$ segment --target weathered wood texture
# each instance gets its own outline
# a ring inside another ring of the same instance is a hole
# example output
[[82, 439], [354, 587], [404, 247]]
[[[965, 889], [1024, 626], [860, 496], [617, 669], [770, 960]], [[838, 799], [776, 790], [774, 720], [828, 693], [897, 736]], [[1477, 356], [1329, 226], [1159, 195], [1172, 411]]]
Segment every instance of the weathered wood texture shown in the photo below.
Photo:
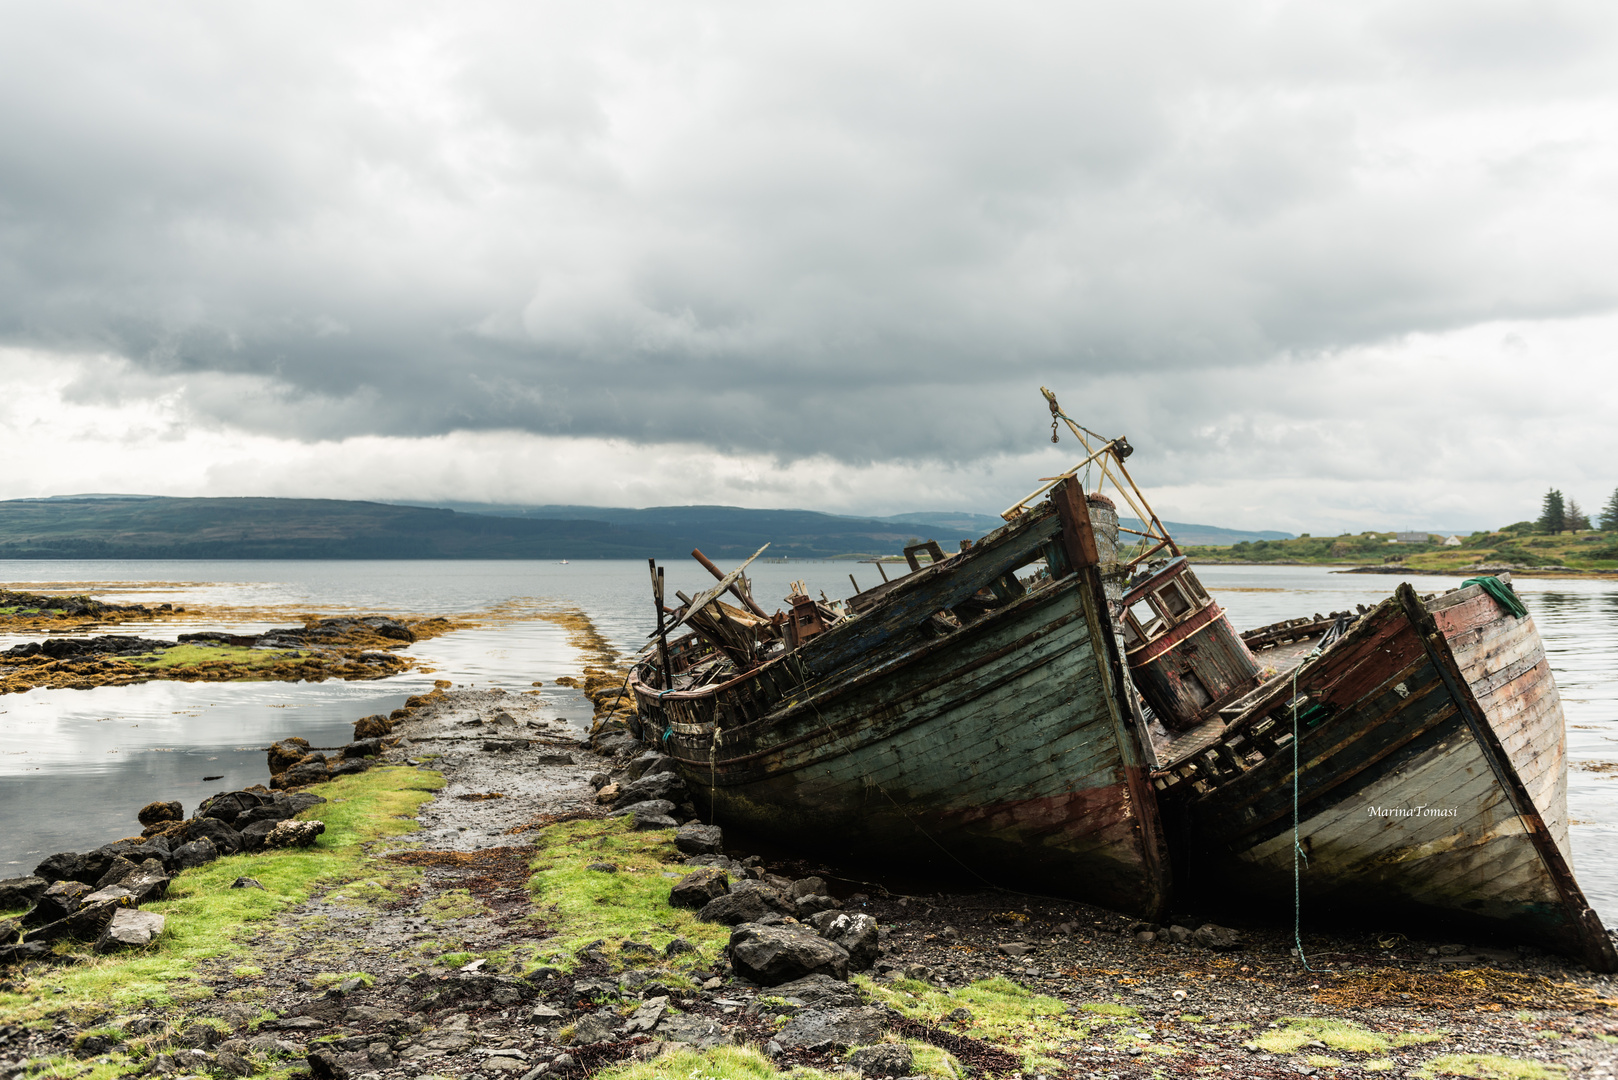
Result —
[[1048, 505], [984, 539], [971, 550], [898, 581], [880, 606], [746, 676], [699, 694], [659, 695], [632, 678], [646, 727], [659, 731], [699, 801], [711, 803], [716, 817], [823, 850], [898, 863], [921, 859], [945, 861], [989, 883], [1040, 888], [1149, 916], [1161, 914], [1168, 892], [1161, 834], [1120, 666], [1107, 647], [1110, 636], [1097, 568], [1042, 584], [951, 633], [939, 631], [933, 614], [954, 608], [1031, 560], [1060, 532]]
[[[1565, 860], [1516, 771], [1517, 762], [1541, 763], [1535, 789], [1565, 813], [1565, 793], [1547, 788], [1545, 777], [1562, 751], [1537, 735], [1562, 723], [1540, 708], [1548, 692], [1490, 676], [1491, 664], [1475, 643], [1494, 641], [1505, 672], [1532, 656], [1519, 625], [1500, 632], [1500, 621], [1525, 622], [1475, 605], [1468, 595], [1439, 606], [1459, 639], [1473, 633], [1474, 644], [1453, 655], [1443, 632], [1424, 637], [1420, 622], [1433, 622], [1410, 593], [1411, 615], [1394, 600], [1381, 605], [1324, 655], [1296, 669], [1299, 696], [1298, 839], [1307, 857], [1300, 874], [1306, 912], [1327, 910], [1364, 919], [1421, 916], [1468, 924], [1557, 949], [1604, 971], [1618, 961], [1573, 881]], [[1199, 794], [1184, 785], [1169, 815], [1172, 843], [1183, 845], [1189, 889], [1210, 890], [1272, 912], [1292, 907], [1294, 773], [1289, 720], [1279, 749]], [[1294, 681], [1287, 675], [1252, 710], [1286, 717]], [[1233, 720], [1232, 729], [1253, 725], [1253, 713]], [[1515, 686], [1515, 692], [1489, 697], [1487, 689]], [[1524, 715], [1535, 717], [1536, 731], [1521, 730]], [[1511, 712], [1525, 698], [1534, 705]]]

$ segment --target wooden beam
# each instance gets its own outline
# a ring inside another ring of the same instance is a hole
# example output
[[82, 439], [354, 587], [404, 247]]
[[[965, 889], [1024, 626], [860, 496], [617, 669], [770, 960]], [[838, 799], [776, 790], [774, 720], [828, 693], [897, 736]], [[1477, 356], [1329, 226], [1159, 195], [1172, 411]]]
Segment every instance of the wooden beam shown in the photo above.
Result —
[[1068, 477], [1051, 489], [1050, 498], [1056, 509], [1061, 525], [1062, 544], [1071, 567], [1076, 570], [1096, 566], [1101, 562], [1082, 487], [1076, 478]]

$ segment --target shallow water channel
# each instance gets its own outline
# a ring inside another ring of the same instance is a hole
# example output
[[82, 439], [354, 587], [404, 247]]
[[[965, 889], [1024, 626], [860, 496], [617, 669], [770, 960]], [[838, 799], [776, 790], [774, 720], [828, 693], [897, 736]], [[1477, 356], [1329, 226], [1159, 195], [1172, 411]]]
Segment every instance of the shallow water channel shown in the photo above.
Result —
[[[561, 625], [525, 616], [538, 607], [582, 610], [608, 639], [627, 653], [646, 640], [654, 618], [645, 562], [594, 559], [564, 564], [538, 561], [313, 562], [0, 561], [0, 581], [15, 588], [88, 592], [104, 600], [254, 609], [264, 618], [227, 624], [198, 617], [119, 625], [113, 632], [165, 638], [205, 628], [249, 632], [297, 623], [291, 613], [485, 614], [480, 626], [417, 643], [407, 651], [434, 669], [368, 682], [278, 683], [155, 683], [84, 690], [42, 690], [0, 697], [0, 877], [23, 873], [52, 851], [83, 850], [138, 831], [135, 810], [152, 799], [179, 799], [188, 809], [213, 792], [266, 781], [264, 746], [276, 739], [299, 734], [318, 747], [348, 742], [353, 719], [394, 709], [441, 678], [462, 686], [528, 691], [537, 680], [548, 711], [584, 726], [591, 712], [582, 695], [554, 685], [557, 677], [578, 674], [584, 662]], [[1565, 705], [1570, 761], [1569, 793], [1576, 871], [1588, 895], [1609, 924], [1618, 922], [1618, 771], [1599, 772], [1578, 766], [1618, 760], [1618, 582], [1518, 579], [1515, 584], [1541, 629]], [[1198, 574], [1240, 628], [1381, 601], [1399, 583], [1397, 576], [1333, 574], [1321, 568], [1204, 566]], [[837, 600], [851, 594], [850, 571], [865, 589], [880, 581], [876, 567], [842, 562], [758, 563], [749, 569], [759, 601], [771, 608], [797, 579]], [[701, 568], [686, 560], [669, 564], [668, 590], [693, 594], [713, 581]], [[1410, 578], [1423, 593], [1456, 587], [1459, 578]], [[0, 635], [0, 650], [33, 636]]]

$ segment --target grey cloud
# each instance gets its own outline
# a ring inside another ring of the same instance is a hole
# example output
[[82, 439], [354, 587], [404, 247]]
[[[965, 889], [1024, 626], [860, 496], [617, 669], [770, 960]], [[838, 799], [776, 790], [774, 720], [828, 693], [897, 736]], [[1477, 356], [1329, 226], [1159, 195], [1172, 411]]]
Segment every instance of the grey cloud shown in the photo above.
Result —
[[[959, 6], [548, 5], [104, 6], [13, 7], [0, 49], [0, 337], [11, 343], [109, 351], [132, 361], [125, 375], [75, 386], [78, 400], [120, 401], [179, 385], [200, 417], [301, 438], [500, 429], [702, 443], [721, 451], [960, 461], [1025, 448], [1042, 427], [1034, 385], [1062, 384], [1165, 448], [1183, 440], [1200, 404], [1157, 393], [1181, 374], [1218, 370], [1247, 387], [1267, 363], [1486, 320], [1607, 310], [1618, 296], [1604, 262], [1618, 224], [1610, 211], [1581, 222], [1577, 236], [1546, 227], [1582, 164], [1611, 151], [1590, 135], [1513, 150], [1489, 142], [1489, 119], [1570, 101], [1598, 116], [1612, 105], [1610, 20], [1599, 7], [1384, 5], [1363, 17], [1293, 4], [1266, 18], [1187, 4], [999, 9]], [[1481, 72], [1505, 65], [1509, 84], [1475, 97]], [[1541, 93], [1524, 71], [1558, 72]]]

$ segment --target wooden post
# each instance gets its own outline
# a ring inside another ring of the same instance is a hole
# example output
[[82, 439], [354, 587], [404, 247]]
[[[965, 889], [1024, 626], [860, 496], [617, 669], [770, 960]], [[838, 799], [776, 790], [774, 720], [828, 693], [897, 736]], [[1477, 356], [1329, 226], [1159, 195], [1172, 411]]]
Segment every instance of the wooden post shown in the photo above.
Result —
[[657, 617], [657, 632], [663, 689], [671, 690], [673, 674], [668, 651], [667, 637], [665, 627], [664, 588], [664, 570], [657, 566], [654, 559], [648, 559]]
[[1076, 476], [1064, 479], [1051, 490], [1050, 497], [1056, 508], [1061, 525], [1063, 550], [1075, 571], [1099, 565], [1100, 559], [1082, 486]]

